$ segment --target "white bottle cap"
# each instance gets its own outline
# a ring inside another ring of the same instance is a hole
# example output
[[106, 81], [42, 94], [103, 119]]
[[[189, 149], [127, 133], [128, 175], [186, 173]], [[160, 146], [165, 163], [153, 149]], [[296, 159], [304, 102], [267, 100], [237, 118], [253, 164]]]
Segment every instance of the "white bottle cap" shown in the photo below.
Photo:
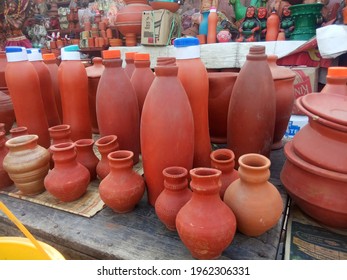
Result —
[[41, 61], [43, 60], [41, 50], [37, 48], [29, 48], [25, 51], [27, 51], [28, 59], [30, 61]]
[[76, 45], [69, 45], [71, 46], [67, 46], [61, 49], [61, 60], [81, 60], [81, 58], [79, 50], [80, 50], [78, 46]]
[[175, 55], [176, 59], [187, 59], [200, 58], [200, 44], [198, 39], [194, 37], [181, 37], [183, 38], [178, 38], [174, 40], [174, 47]]
[[26, 61], [28, 60], [28, 56], [25, 47], [13, 46], [7, 46], [5, 50], [6, 52], [7, 63], [8, 62]]

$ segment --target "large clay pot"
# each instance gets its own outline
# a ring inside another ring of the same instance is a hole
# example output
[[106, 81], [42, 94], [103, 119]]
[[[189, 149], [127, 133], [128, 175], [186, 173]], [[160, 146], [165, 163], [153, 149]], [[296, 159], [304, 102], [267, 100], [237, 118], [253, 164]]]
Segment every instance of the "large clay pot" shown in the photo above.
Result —
[[94, 133], [99, 133], [96, 111], [96, 93], [100, 78], [103, 72], [105, 67], [102, 63], [102, 58], [98, 57], [94, 57], [92, 61], [93, 65], [89, 67], [86, 68], [86, 70], [88, 78], [88, 88], [89, 106], [92, 129], [93, 134]]
[[221, 199], [223, 199], [225, 191], [227, 188], [231, 183], [239, 178], [238, 171], [234, 168], [235, 166], [235, 156], [232, 150], [228, 149], [219, 149], [212, 151], [210, 155], [211, 161], [211, 167], [219, 170], [222, 172], [220, 180], [221, 180], [221, 184], [220, 193]]
[[149, 5], [147, 0], [124, 0], [126, 6], [121, 8], [118, 12], [116, 16], [115, 22], [115, 26], [120, 33], [124, 36], [128, 33], [134, 33], [138, 36], [142, 35], [141, 34], [142, 18], [142, 13], [145, 11], [149, 11], [154, 9]]
[[283, 66], [278, 66], [276, 63], [277, 59], [277, 55], [268, 55], [267, 59], [272, 75], [274, 82], [275, 89], [276, 107], [276, 117], [274, 134], [273, 139], [272, 149], [278, 149], [283, 147], [282, 139], [286, 131], [293, 107], [294, 103], [294, 80], [296, 76], [295, 72]]
[[3, 166], [16, 186], [23, 195], [34, 195], [42, 192], [45, 190], [44, 183], [44, 179], [49, 170], [50, 155], [47, 149], [37, 144], [39, 136], [30, 134], [8, 139], [5, 146], [10, 149], [3, 161]]
[[180, 81], [177, 76], [178, 68], [173, 57], [159, 57], [155, 69], [156, 76], [147, 94], [144, 104], [141, 119], [141, 146], [144, 174], [147, 186], [149, 204], [150, 203], [153, 207], [157, 198], [164, 188], [163, 183], [164, 178], [162, 172], [166, 167], [175, 166], [181, 166], [188, 170], [192, 169], [194, 148], [194, 125], [192, 112], [187, 95]]
[[97, 147], [101, 157], [100, 160], [97, 165], [96, 169], [97, 175], [100, 180], [104, 179], [109, 173], [110, 171], [108, 156], [108, 154], [119, 149], [118, 137], [115, 135], [108, 135], [98, 139], [95, 143]]
[[92, 139], [82, 139], [75, 141], [76, 150], [77, 152], [77, 156], [76, 160], [80, 163], [87, 168], [90, 174], [90, 181], [95, 180], [97, 177], [96, 169], [98, 162], [99, 164], [99, 160], [97, 157], [94, 152], [93, 145], [94, 147], [94, 140]]
[[13, 182], [10, 178], [6, 170], [4, 169], [3, 164], [4, 159], [8, 152], [8, 148], [5, 146], [5, 142], [8, 140], [5, 138], [5, 133], [4, 131], [0, 131], [0, 190], [3, 188], [5, 188], [12, 185], [13, 183]]
[[341, 67], [329, 67], [328, 70], [326, 78], [326, 84], [321, 91], [321, 93], [327, 93], [340, 94], [346, 96], [347, 96], [347, 67], [343, 67], [339, 66]]
[[143, 177], [133, 170], [133, 159], [134, 153], [131, 151], [123, 150], [119, 150], [109, 153], [108, 157], [110, 168], [110, 172], [101, 182], [99, 186], [99, 191], [100, 197], [105, 203], [109, 207], [114, 211], [118, 213], [124, 213], [132, 211], [141, 199], [145, 190], [145, 183]]
[[211, 168], [196, 168], [191, 170], [190, 169], [191, 181], [190, 185], [193, 192], [191, 200], [186, 203], [177, 214], [176, 223], [177, 231], [182, 241], [194, 257], [198, 259], [217, 259], [221, 254], [231, 243], [234, 237], [236, 229], [236, 219], [233, 212], [221, 199], [219, 194], [220, 186], [219, 182], [221, 171]]
[[0, 121], [5, 124], [5, 130], [7, 134], [12, 127], [15, 121], [15, 115], [13, 107], [13, 104], [10, 96], [1, 91], [0, 92]]
[[209, 126], [210, 132], [211, 142], [220, 144], [221, 143], [227, 143], [227, 125], [228, 111], [230, 99], [232, 92], [234, 84], [239, 73], [229, 72], [208, 72], [209, 84], [209, 99], [208, 104]]
[[227, 189], [224, 196], [224, 201], [233, 211], [237, 220], [237, 227], [240, 232], [248, 236], [259, 236], [261, 235], [276, 225], [280, 218], [283, 210], [283, 202], [280, 194], [276, 187], [268, 181], [270, 177], [270, 172], [269, 168], [271, 163], [267, 157], [259, 154], [245, 154], [239, 158], [239, 167], [238, 171], [240, 178], [232, 183]]
[[164, 190], [160, 194], [157, 199], [155, 203], [155, 211], [158, 217], [165, 225], [168, 229], [172, 231], [176, 231], [176, 218], [177, 214], [182, 207], [190, 200], [192, 196], [192, 192], [188, 187], [188, 171], [182, 167], [174, 166], [172, 167], [168, 167], [163, 170], [164, 180]]
[[81, 197], [86, 192], [90, 179], [90, 175], [88, 169], [81, 164], [76, 159], [77, 155], [74, 143], [59, 143], [61, 144], [52, 145], [50, 148], [53, 153], [54, 167], [48, 174], [45, 179], [44, 182], [46, 190], [55, 197], [64, 202], [69, 202], [74, 201]]

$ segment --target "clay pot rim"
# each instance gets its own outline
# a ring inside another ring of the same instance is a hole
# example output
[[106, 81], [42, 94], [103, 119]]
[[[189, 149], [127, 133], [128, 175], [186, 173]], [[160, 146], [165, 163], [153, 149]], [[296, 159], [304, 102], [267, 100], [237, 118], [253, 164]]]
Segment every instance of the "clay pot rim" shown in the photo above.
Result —
[[104, 136], [98, 139], [95, 143], [96, 146], [101, 147], [108, 145], [111, 143], [113, 143], [117, 141], [118, 137], [115, 135], [108, 135]]
[[197, 178], [205, 178], [209, 177], [211, 178], [220, 176], [223, 173], [219, 170], [214, 168], [202, 167], [196, 167], [198, 168], [194, 168], [189, 171], [189, 174]]
[[21, 132], [26, 131], [27, 131], [27, 127], [25, 126], [18, 126], [20, 127], [15, 127], [11, 128], [9, 132], [12, 134], [13, 133]]
[[188, 175], [188, 170], [186, 168], [179, 166], [169, 166], [171, 167], [166, 167], [162, 172], [163, 175], [167, 177], [174, 178], [178, 178], [187, 177]]
[[75, 148], [75, 146], [76, 146], [74, 142], [64, 142], [62, 143], [54, 144], [50, 146], [50, 150], [53, 152], [57, 152], [69, 150]]
[[29, 143], [32, 143], [37, 142], [38, 138], [39, 138], [38, 135], [34, 134], [26, 134], [28, 135], [23, 135], [15, 137], [12, 138], [6, 141], [6, 146], [9, 148], [13, 148], [20, 147]]
[[67, 124], [62, 124], [54, 126], [53, 126], [48, 129], [50, 132], [54, 132], [58, 131], [67, 130], [71, 128], [71, 126]]
[[118, 150], [116, 151], [110, 152], [107, 156], [108, 159], [114, 161], [119, 161], [123, 162], [124, 161], [128, 161], [128, 160], [133, 158], [134, 157], [134, 153], [132, 151], [128, 150]]
[[76, 147], [83, 147], [90, 146], [94, 144], [94, 140], [92, 139], [78, 139], [80, 140], [76, 140], [75, 143]]
[[[235, 155], [233, 151], [229, 149], [223, 148], [212, 151], [210, 154], [210, 159], [215, 161], [219, 163], [229, 163], [234, 161], [235, 159]], [[224, 158], [221, 158], [222, 157]]]
[[238, 160], [239, 166], [240, 167], [242, 167], [253, 170], [260, 170], [269, 169], [271, 164], [271, 162], [266, 156], [256, 153], [249, 153], [247, 154], [241, 155]]

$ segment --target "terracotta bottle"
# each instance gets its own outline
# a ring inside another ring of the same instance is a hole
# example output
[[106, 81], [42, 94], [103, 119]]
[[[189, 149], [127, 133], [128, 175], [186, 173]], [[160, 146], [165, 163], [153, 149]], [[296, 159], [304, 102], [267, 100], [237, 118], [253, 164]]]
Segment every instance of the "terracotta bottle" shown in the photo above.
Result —
[[[6, 53], [8, 62], [5, 73], [6, 82], [10, 93], [15, 113], [17, 126], [26, 126], [28, 129], [28, 133], [38, 135], [38, 144], [46, 148], [50, 147], [50, 139], [48, 131], [48, 125], [47, 118], [44, 118], [45, 115], [44, 104], [42, 100], [40, 88], [40, 83], [38, 75], [33, 65], [28, 60], [28, 56], [24, 47], [6, 47]], [[21, 72], [21, 76], [17, 74]], [[26, 94], [22, 95], [24, 91]]]
[[45, 114], [46, 115], [49, 127], [60, 124], [61, 122], [56, 105], [55, 100], [55, 96], [51, 76], [47, 66], [43, 61], [42, 55], [40, 49], [31, 48], [27, 49], [28, 59], [32, 64], [34, 66], [39, 78], [42, 99], [44, 104]]
[[217, 11], [215, 7], [211, 7], [210, 10], [210, 12], [208, 16], [208, 23], [207, 40], [207, 44], [214, 43], [218, 42], [217, 41], [217, 28], [218, 18]]
[[211, 142], [214, 143], [224, 144], [227, 143], [227, 124], [228, 112], [229, 104], [233, 88], [238, 75], [238, 73], [232, 72], [208, 72], [209, 82], [209, 94], [208, 111], [209, 127]]
[[267, 28], [265, 38], [266, 41], [276, 41], [278, 37], [280, 25], [280, 19], [275, 9], [273, 9], [271, 13], [267, 19], [267, 23], [266, 24]]
[[169, 230], [176, 231], [176, 218], [177, 214], [182, 207], [190, 200], [192, 196], [192, 192], [188, 187], [188, 171], [182, 167], [175, 166], [171, 167], [168, 167], [163, 170], [164, 182], [164, 190], [160, 194], [157, 199], [155, 203], [155, 211], [158, 217], [165, 225]]
[[194, 158], [193, 167], [210, 167], [211, 142], [209, 132], [208, 107], [209, 84], [207, 71], [203, 63], [200, 58], [200, 47], [198, 38], [179, 38], [174, 41], [174, 47], [178, 69], [178, 76], [184, 88], [189, 100], [193, 114], [194, 124]]
[[268, 157], [270, 156], [271, 147], [272, 146], [276, 115], [276, 102], [274, 82], [272, 77], [270, 68], [268, 64], [264, 46], [251, 46], [245, 63], [242, 67], [235, 83], [229, 105], [227, 129], [227, 147], [234, 152], [236, 168], [238, 167], [237, 161], [240, 156], [247, 153], [259, 153]]
[[130, 79], [135, 69], [134, 58], [134, 56], [136, 52], [125, 52], [125, 66], [124, 68], [125, 72], [129, 78]]
[[238, 171], [234, 168], [235, 166], [235, 156], [232, 150], [231, 150], [223, 148], [212, 151], [210, 156], [211, 160], [211, 167], [220, 170], [222, 173], [220, 179], [221, 180], [220, 195], [221, 199], [223, 199], [225, 191], [230, 184], [234, 181], [239, 178]]
[[291, 116], [294, 103], [294, 81], [296, 76], [295, 72], [286, 67], [282, 66], [278, 66], [276, 63], [277, 59], [277, 55], [268, 55], [267, 59], [271, 72], [274, 83], [275, 88], [276, 110], [276, 117], [274, 133], [273, 140], [272, 149], [278, 149], [283, 147], [282, 139], [285, 133]]
[[142, 113], [143, 104], [147, 95], [147, 93], [154, 79], [154, 73], [150, 67], [150, 53], [135, 53], [134, 57], [134, 61], [135, 69], [132, 75], [130, 80], [133, 86], [136, 93], [139, 107], [140, 117]]
[[194, 258], [201, 259], [215, 259], [221, 256], [222, 252], [230, 245], [234, 237], [236, 230], [236, 219], [234, 214], [231, 210], [221, 199], [219, 194], [220, 188], [219, 182], [221, 171], [211, 168], [196, 168], [191, 170], [190, 169], [191, 181], [190, 185], [193, 192], [191, 200], [186, 203], [177, 214], [176, 221], [176, 227], [181, 240], [191, 253]]
[[164, 178], [162, 172], [166, 167], [175, 166], [180, 166], [189, 170], [192, 168], [194, 151], [194, 124], [192, 112], [187, 95], [178, 77], [178, 67], [175, 62], [177, 60], [173, 57], [159, 57], [155, 69], [156, 76], [148, 93], [143, 108], [141, 119], [141, 146], [143, 167], [144, 171], [148, 194], [148, 201], [153, 207], [157, 198], [164, 188], [163, 183]]
[[41, 193], [45, 190], [44, 179], [48, 173], [49, 169], [50, 154], [49, 154], [48, 150], [38, 144], [38, 136], [30, 134], [8, 139], [5, 145], [9, 150], [3, 161], [3, 166], [16, 186], [23, 195], [33, 195]]
[[74, 201], [81, 197], [86, 192], [90, 179], [90, 175], [88, 169], [76, 160], [77, 155], [74, 143], [61, 143], [50, 146], [50, 148], [53, 153], [54, 167], [44, 179], [44, 184], [47, 191], [55, 197], [64, 202], [69, 202]]
[[134, 164], [138, 163], [139, 159], [140, 143], [139, 135], [140, 133], [140, 121], [137, 97], [134, 89], [129, 79], [126, 75], [122, 66], [122, 61], [119, 50], [108, 50], [103, 52], [103, 62], [105, 66], [105, 69], [100, 79], [96, 99], [96, 110], [100, 134], [101, 136], [112, 135], [117, 135], [120, 149], [134, 151]]
[[97, 165], [96, 169], [97, 175], [100, 180], [104, 179], [108, 174], [110, 171], [108, 156], [108, 154], [119, 149], [118, 137], [114, 135], [108, 135], [98, 139], [95, 143], [97, 147], [101, 157], [100, 160]]
[[88, 87], [89, 107], [92, 130], [93, 133], [99, 133], [98, 122], [97, 124], [96, 105], [96, 93], [100, 78], [103, 72], [105, 67], [102, 63], [102, 58], [100, 57], [94, 57], [92, 61], [93, 65], [86, 68], [86, 70], [88, 78]]
[[328, 93], [339, 94], [347, 96], [347, 67], [343, 67], [342, 66], [338, 67], [329, 67], [328, 70], [326, 78], [326, 84], [321, 91], [321, 93]]
[[81, 63], [79, 49], [77, 45], [73, 45], [62, 48], [61, 53], [61, 62], [58, 71], [58, 79], [62, 102], [63, 115], [63, 119], [62, 123], [71, 125], [71, 138], [74, 142], [79, 139], [92, 138], [91, 124], [89, 111], [88, 92], [88, 79], [84, 65]]
[[0, 190], [7, 187], [12, 185], [13, 183], [13, 182], [10, 178], [6, 170], [4, 169], [3, 164], [4, 159], [8, 152], [8, 148], [5, 145], [7, 138], [5, 137], [5, 133], [4, 131], [0, 131]]
[[59, 91], [58, 74], [58, 66], [56, 57], [54, 53], [44, 53], [46, 54], [42, 54], [42, 57], [44, 62], [48, 68], [51, 77], [54, 95], [55, 96], [55, 100], [56, 108], [57, 108], [60, 120], [61, 122], [63, 119], [62, 108], [60, 90]]
[[142, 198], [145, 190], [145, 183], [143, 177], [133, 170], [133, 151], [119, 150], [109, 153], [108, 157], [110, 168], [110, 173], [100, 182], [99, 189], [100, 198], [105, 202], [105, 204], [116, 212], [120, 213], [124, 213], [132, 211]]
[[276, 187], [269, 182], [270, 174], [269, 168], [271, 163], [269, 159], [264, 156], [257, 154], [245, 154], [239, 158], [239, 168], [238, 170], [240, 178], [232, 183], [227, 189], [224, 196], [224, 202], [231, 208], [235, 215], [237, 220], [237, 227], [240, 232], [248, 236], [260, 236], [277, 224], [281, 216], [283, 209], [283, 202], [280, 194]]
[[0, 90], [0, 120], [3, 124], [4, 122], [4, 128], [7, 134], [15, 122], [15, 115], [12, 101], [10, 95], [7, 94]]
[[87, 168], [90, 174], [90, 181], [94, 181], [97, 177], [96, 168], [99, 161], [98, 157], [95, 155], [93, 147], [94, 145], [94, 140], [92, 139], [80, 139], [75, 142], [76, 152], [77, 152], [77, 156], [76, 160], [80, 163]]
[[18, 136], [27, 135], [28, 133], [27, 127], [22, 126], [20, 127], [14, 127], [10, 130], [11, 138], [17, 137]]

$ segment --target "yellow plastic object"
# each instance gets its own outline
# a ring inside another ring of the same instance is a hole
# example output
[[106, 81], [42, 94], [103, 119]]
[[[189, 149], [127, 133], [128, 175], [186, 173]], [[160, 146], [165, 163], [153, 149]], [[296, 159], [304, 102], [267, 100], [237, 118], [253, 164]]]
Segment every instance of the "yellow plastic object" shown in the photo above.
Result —
[[4, 212], [9, 219], [16, 225], [27, 238], [19, 237], [0, 237], [0, 259], [5, 260], [51, 260], [64, 259], [60, 252], [51, 246], [41, 241], [37, 241], [34, 237], [6, 206], [0, 201], [0, 210]]

